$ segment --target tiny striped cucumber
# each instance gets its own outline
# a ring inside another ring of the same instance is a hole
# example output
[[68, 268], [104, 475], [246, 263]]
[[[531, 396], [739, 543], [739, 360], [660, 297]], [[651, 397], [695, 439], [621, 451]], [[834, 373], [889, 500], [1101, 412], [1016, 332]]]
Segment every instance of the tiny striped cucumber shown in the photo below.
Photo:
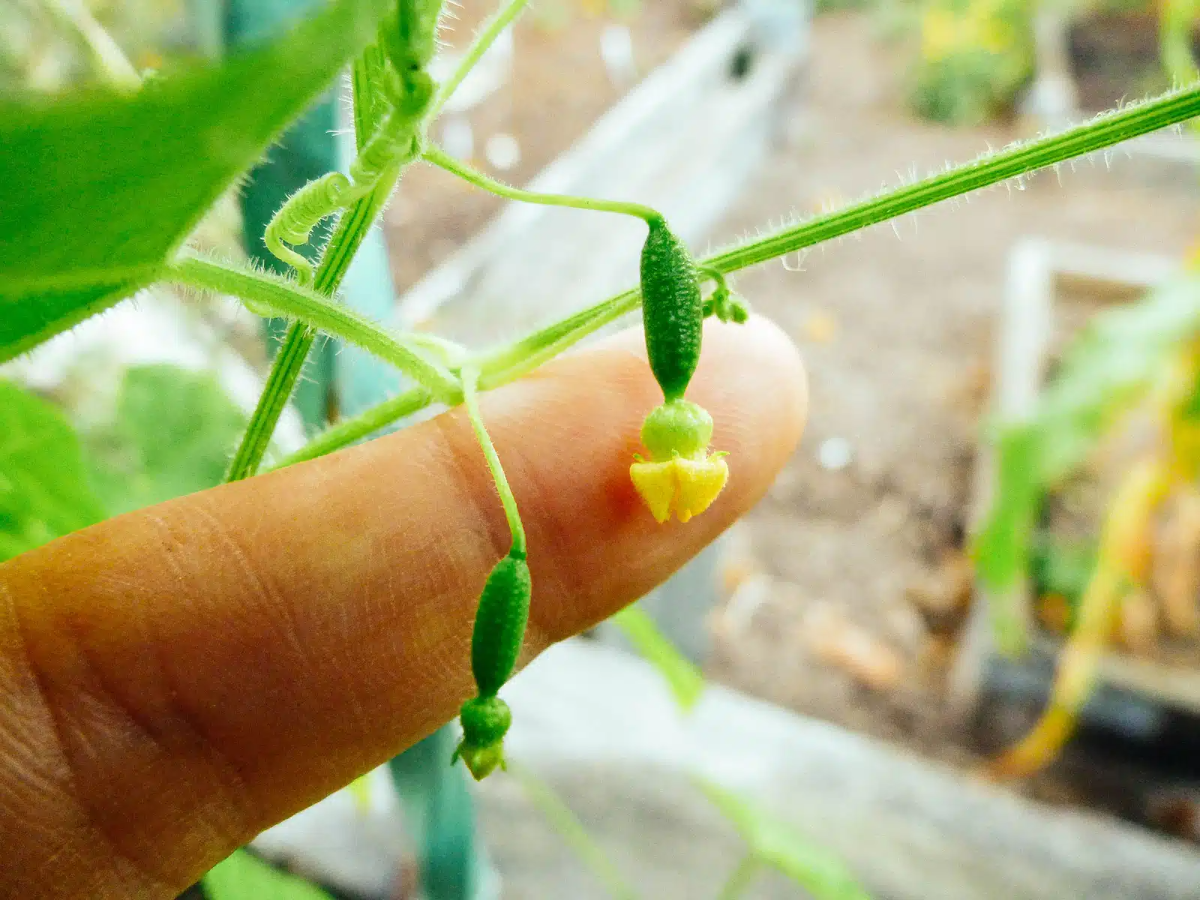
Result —
[[702, 341], [704, 306], [697, 268], [688, 249], [662, 219], [648, 221], [649, 231], [642, 250], [640, 267], [643, 319], [646, 346], [651, 369], [668, 402], [682, 397], [698, 364]]

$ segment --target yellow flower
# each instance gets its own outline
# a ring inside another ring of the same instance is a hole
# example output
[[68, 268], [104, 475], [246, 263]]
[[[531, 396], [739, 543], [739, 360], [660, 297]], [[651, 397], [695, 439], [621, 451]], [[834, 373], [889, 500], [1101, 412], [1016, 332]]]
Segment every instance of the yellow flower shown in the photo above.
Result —
[[649, 461], [636, 456], [629, 472], [633, 483], [658, 523], [666, 523], [673, 511], [682, 523], [707, 509], [721, 492], [728, 478], [728, 467], [724, 459], [725, 453], [708, 453], [708, 445], [712, 432], [712, 418], [700, 407], [681, 398], [665, 403], [650, 413], [644, 422], [641, 435], [643, 443], [651, 453]]
[[659, 523], [666, 523], [673, 511], [682, 523], [707, 509], [720, 493], [728, 479], [728, 467], [723, 457], [727, 454], [715, 453], [696, 460], [678, 456], [663, 462], [637, 461], [631, 465], [630, 474], [635, 487]]

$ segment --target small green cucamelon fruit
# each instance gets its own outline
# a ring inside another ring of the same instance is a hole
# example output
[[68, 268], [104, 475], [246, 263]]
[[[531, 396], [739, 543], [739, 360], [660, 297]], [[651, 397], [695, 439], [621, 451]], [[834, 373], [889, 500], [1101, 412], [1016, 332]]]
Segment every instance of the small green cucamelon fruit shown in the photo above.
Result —
[[531, 575], [524, 555], [511, 550], [492, 570], [482, 591], [476, 615], [471, 651], [472, 671], [481, 697], [494, 696], [513, 672], [521, 647], [528, 618], [531, 595]]
[[695, 371], [700, 356], [704, 310], [704, 305], [696, 266], [687, 248], [660, 218], [649, 222], [649, 232], [642, 250], [640, 271], [645, 339], [651, 369], [668, 401], [682, 397]]

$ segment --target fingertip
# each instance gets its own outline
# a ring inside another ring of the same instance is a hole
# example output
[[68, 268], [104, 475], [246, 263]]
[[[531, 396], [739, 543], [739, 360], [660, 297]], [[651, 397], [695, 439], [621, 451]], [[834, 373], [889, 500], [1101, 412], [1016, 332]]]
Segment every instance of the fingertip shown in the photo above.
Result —
[[[707, 409], [715, 421], [711, 450], [727, 453], [728, 483], [711, 507], [687, 521], [658, 522], [633, 487], [629, 466], [640, 449], [639, 432], [644, 417], [664, 400], [646, 362], [641, 329], [629, 329], [547, 366], [540, 378], [485, 399], [485, 414], [498, 426], [493, 432], [521, 500], [524, 494], [541, 583], [552, 595], [573, 601], [535, 603], [535, 618], [550, 641], [589, 627], [665, 579], [759, 501], [793, 453], [803, 431], [807, 407], [807, 381], [799, 353], [787, 334], [766, 319], [756, 316], [743, 324], [707, 323], [701, 360], [685, 396]], [[546, 423], [532, 433], [528, 426], [530, 409], [541, 408]], [[553, 465], [537, 445], [551, 444], [562, 449]], [[536, 475], [524, 460], [539, 459]]]

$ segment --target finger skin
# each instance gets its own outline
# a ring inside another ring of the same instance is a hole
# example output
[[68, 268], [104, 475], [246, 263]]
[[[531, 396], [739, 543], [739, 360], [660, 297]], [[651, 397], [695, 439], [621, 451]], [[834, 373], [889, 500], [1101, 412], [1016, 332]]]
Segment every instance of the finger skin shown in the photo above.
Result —
[[[23, 555], [0, 567], [0, 897], [173, 897], [236, 847], [427, 735], [452, 718], [472, 690], [468, 653], [475, 602], [488, 572], [510, 543], [504, 515], [466, 417], [457, 409], [406, 430], [314, 461], [121, 516]], [[686, 524], [657, 525], [632, 489], [628, 473], [643, 416], [661, 401], [635, 333], [559, 359], [532, 376], [481, 397], [483, 412], [526, 522], [534, 595], [523, 659], [602, 620], [665, 579], [760, 498], [799, 440], [806, 408], [805, 374], [793, 346], [775, 327], [755, 319], [749, 325], [706, 328], [704, 355], [689, 395], [715, 417], [714, 449], [730, 451], [730, 485], [708, 512]]]

